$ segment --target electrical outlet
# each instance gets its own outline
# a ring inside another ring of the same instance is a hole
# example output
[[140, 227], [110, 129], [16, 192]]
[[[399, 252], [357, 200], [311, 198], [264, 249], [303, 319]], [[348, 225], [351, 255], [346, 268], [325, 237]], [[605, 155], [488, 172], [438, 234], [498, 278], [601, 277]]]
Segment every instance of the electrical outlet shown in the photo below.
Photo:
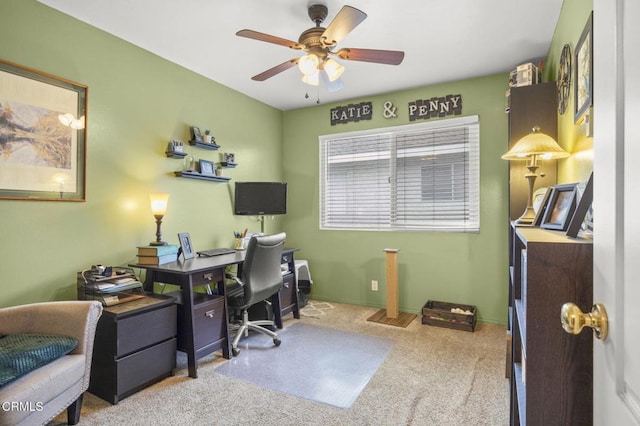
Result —
[[376, 280], [372, 280], [371, 283], [371, 290], [374, 291], [378, 291], [378, 281]]

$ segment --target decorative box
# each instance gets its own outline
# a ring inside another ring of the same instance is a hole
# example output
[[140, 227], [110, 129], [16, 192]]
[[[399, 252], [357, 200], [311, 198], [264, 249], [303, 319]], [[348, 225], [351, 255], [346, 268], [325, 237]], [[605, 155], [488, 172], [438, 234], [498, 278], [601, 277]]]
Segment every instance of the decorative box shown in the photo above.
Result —
[[471, 305], [458, 304], [429, 300], [422, 309], [422, 324], [426, 324], [431, 325], [473, 332], [475, 329], [477, 314], [477, 310], [475, 306]]

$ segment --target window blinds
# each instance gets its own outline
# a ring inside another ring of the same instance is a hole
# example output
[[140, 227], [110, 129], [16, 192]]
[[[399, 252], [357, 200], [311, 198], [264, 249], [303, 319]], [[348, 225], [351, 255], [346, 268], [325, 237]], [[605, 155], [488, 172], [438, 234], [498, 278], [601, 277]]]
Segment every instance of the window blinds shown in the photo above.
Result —
[[479, 232], [479, 116], [472, 116], [369, 131], [320, 136], [320, 229], [387, 230], [424, 230], [458, 232]]

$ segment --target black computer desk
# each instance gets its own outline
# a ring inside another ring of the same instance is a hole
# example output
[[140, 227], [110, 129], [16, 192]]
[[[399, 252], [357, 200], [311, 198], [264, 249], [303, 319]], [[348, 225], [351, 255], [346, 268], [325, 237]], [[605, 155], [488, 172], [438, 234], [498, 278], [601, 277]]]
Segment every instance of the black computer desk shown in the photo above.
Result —
[[[165, 283], [180, 286], [180, 291], [170, 295], [178, 297], [178, 350], [187, 352], [189, 377], [197, 378], [197, 360], [216, 350], [221, 349], [224, 357], [228, 359], [231, 357], [231, 337], [229, 331], [227, 316], [227, 305], [225, 295], [225, 267], [236, 265], [240, 275], [246, 252], [242, 250], [234, 253], [209, 257], [200, 257], [157, 265], [130, 264], [129, 266], [147, 270], [143, 286], [145, 291], [153, 292], [154, 283]], [[296, 275], [293, 253], [299, 249], [285, 248], [282, 254], [282, 263], [289, 267], [283, 274], [283, 287], [271, 299], [276, 327], [283, 328], [282, 316], [292, 312], [294, 317], [300, 319], [297, 296]], [[215, 294], [197, 292], [193, 289], [203, 286], [216, 287]]]

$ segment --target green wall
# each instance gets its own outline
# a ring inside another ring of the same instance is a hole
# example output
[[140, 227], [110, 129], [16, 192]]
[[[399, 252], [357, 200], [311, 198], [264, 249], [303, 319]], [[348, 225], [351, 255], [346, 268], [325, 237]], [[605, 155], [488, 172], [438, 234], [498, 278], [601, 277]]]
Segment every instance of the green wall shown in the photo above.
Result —
[[[88, 97], [86, 203], [0, 200], [0, 306], [50, 300], [75, 299], [75, 273], [94, 264], [123, 265], [135, 260], [136, 248], [155, 239], [155, 222], [150, 210], [148, 194], [155, 191], [170, 192], [169, 206], [162, 228], [165, 240], [177, 244], [177, 232], [190, 232], [195, 248], [208, 248], [233, 245], [233, 230], [248, 228], [257, 232], [260, 226], [250, 218], [232, 216], [231, 192], [233, 184], [180, 179], [173, 176], [173, 171], [182, 169], [182, 161], [166, 158], [164, 152], [168, 141], [174, 137], [187, 142], [190, 124], [211, 130], [224, 151], [235, 152], [239, 168], [224, 170], [234, 180], [277, 180], [282, 178], [282, 112], [265, 105], [32, 0], [0, 0], [0, 58], [87, 85]], [[197, 158], [219, 161], [219, 152], [186, 147]], [[267, 232], [282, 230], [282, 219], [267, 222]]]
[[[401, 310], [418, 313], [428, 299], [477, 305], [482, 321], [505, 323], [507, 298], [507, 163], [500, 158], [507, 146], [507, 118], [504, 112], [507, 73], [284, 112], [267, 106], [32, 0], [0, 0], [0, 58], [89, 85], [87, 168], [87, 202], [78, 203], [0, 200], [1, 233], [0, 306], [75, 298], [75, 272], [96, 263], [123, 265], [135, 260], [135, 247], [154, 240], [155, 226], [149, 207], [148, 192], [170, 192], [169, 209], [162, 228], [166, 240], [176, 243], [176, 232], [190, 232], [196, 248], [232, 245], [233, 229], [259, 230], [259, 224], [250, 218], [232, 216], [231, 197], [233, 185], [174, 178], [173, 171], [181, 168], [182, 162], [164, 157], [165, 146], [172, 137], [187, 141], [189, 125], [211, 129], [223, 151], [234, 152], [240, 167], [224, 171], [235, 180], [287, 180], [290, 185], [289, 215], [267, 221], [266, 232], [287, 231], [289, 245], [301, 248], [296, 257], [309, 260], [314, 283], [313, 298], [378, 307], [385, 307], [384, 247], [399, 248]], [[352, 232], [320, 231], [318, 224], [318, 135], [408, 124], [408, 102], [450, 94], [463, 95], [463, 115], [480, 115], [481, 132], [481, 232], [477, 234], [450, 234], [434, 232]], [[574, 48], [592, 6], [591, 1], [565, 0], [544, 72], [545, 81], [554, 81], [559, 51], [567, 41]], [[369, 121], [331, 126], [328, 113], [332, 107], [371, 100], [375, 117]], [[560, 144], [574, 152], [590, 148], [583, 127], [573, 125], [569, 113], [559, 118]], [[585, 160], [566, 160], [559, 173], [564, 181], [576, 181], [590, 171], [590, 157]], [[398, 118], [386, 119], [382, 116], [384, 102], [391, 101], [398, 109]], [[218, 152], [187, 148], [196, 157], [218, 161]], [[372, 278], [381, 282], [379, 292], [369, 290]]]
[[[586, 181], [593, 169], [593, 132], [589, 132], [590, 126], [588, 122], [574, 123], [574, 98], [575, 80], [572, 74], [572, 79], [569, 104], [565, 113], [558, 116], [558, 143], [566, 150], [572, 154], [570, 158], [558, 161], [558, 183], [564, 183]], [[575, 48], [593, 8], [593, 0], [564, 0], [554, 35], [545, 64], [543, 75], [544, 81], [556, 81], [559, 60], [562, 49], [565, 44], [570, 44], [572, 57], [572, 70], [575, 69]]]
[[[507, 148], [507, 117], [504, 110], [508, 77], [506, 73], [490, 76], [358, 99], [340, 103], [323, 105], [284, 112], [284, 177], [289, 182], [290, 204], [285, 226], [294, 246], [303, 248], [297, 256], [308, 260], [314, 284], [312, 294], [315, 299], [381, 307], [385, 306], [386, 300], [384, 247], [399, 248], [400, 306], [402, 311], [418, 313], [428, 299], [476, 305], [480, 319], [486, 322], [506, 323], [508, 270], [507, 165], [500, 157]], [[461, 94], [463, 99], [463, 116], [480, 115], [481, 177], [481, 230], [479, 234], [419, 232], [319, 231], [319, 156], [318, 136], [328, 134], [409, 124], [408, 103], [415, 100], [450, 95]], [[373, 107], [373, 120], [330, 126], [330, 108], [371, 100]], [[387, 119], [383, 117], [384, 105], [388, 100], [397, 107], [397, 118]], [[371, 282], [374, 278], [380, 282], [379, 292], [371, 291]]]

